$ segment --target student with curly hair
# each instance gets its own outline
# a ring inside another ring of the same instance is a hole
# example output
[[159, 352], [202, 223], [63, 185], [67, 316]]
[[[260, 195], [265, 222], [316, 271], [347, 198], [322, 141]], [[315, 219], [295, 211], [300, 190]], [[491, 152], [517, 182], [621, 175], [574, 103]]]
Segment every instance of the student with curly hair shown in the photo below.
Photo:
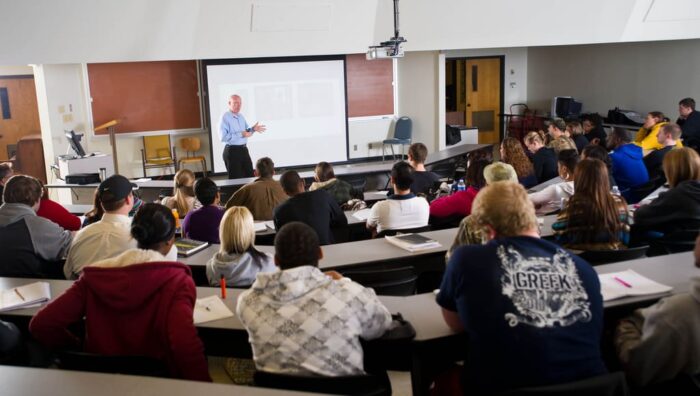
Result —
[[519, 181], [525, 188], [529, 188], [545, 180], [539, 180], [533, 167], [533, 163], [528, 158], [524, 151], [522, 146], [518, 140], [512, 137], [506, 137], [502, 142], [500, 146], [500, 153], [501, 161], [511, 165], [515, 170]]

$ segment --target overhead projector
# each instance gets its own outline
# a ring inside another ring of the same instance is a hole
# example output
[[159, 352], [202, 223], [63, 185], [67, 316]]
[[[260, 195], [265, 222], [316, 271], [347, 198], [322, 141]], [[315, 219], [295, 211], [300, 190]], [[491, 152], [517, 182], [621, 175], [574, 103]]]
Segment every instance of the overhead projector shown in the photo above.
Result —
[[370, 46], [366, 56], [367, 60], [395, 58], [400, 58], [404, 56], [404, 52], [401, 44], [407, 41], [407, 40], [400, 36], [399, 29], [399, 11], [398, 4], [399, 0], [394, 0], [394, 36], [388, 40], [380, 43], [378, 46]]

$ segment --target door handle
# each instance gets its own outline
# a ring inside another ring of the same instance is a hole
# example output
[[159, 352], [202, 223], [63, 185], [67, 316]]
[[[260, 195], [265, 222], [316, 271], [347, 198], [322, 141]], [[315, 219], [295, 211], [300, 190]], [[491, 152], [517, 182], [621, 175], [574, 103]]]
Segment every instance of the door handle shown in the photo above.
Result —
[[471, 107], [471, 104], [469, 103], [465, 106], [470, 107]]

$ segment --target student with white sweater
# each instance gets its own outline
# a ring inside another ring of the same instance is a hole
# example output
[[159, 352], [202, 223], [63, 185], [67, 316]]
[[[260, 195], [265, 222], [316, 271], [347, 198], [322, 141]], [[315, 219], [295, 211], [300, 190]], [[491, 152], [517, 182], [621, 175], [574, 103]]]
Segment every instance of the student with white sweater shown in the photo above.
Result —
[[538, 192], [533, 193], [528, 196], [535, 206], [537, 215], [543, 215], [562, 209], [562, 199], [567, 199], [573, 195], [574, 191], [574, 170], [579, 158], [578, 153], [572, 149], [559, 151], [557, 163], [559, 176], [564, 181], [549, 186]]

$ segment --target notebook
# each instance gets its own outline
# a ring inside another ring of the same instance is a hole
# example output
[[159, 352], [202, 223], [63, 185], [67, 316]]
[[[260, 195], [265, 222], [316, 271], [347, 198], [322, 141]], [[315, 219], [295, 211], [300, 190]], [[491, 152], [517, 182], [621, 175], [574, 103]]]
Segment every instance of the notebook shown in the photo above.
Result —
[[662, 293], [667, 293], [671, 291], [672, 287], [654, 281], [639, 274], [629, 269], [625, 271], [603, 274], [599, 275], [601, 286], [601, 291], [604, 301], [608, 301], [630, 296], [637, 296], [650, 295]]
[[254, 228], [255, 232], [262, 232], [267, 230], [267, 226], [265, 222], [254, 222]]
[[0, 312], [4, 312], [13, 310], [37, 306], [51, 299], [50, 286], [48, 282], [35, 282], [29, 284], [5, 290], [0, 293]]
[[185, 238], [178, 238], [175, 242], [176, 247], [178, 251], [178, 256], [182, 256], [187, 257], [206, 248], [210, 244], [207, 242], [203, 242]]
[[439, 247], [442, 245], [438, 242], [419, 234], [414, 234], [402, 234], [395, 236], [386, 236], [385, 239], [390, 243], [394, 245], [410, 252], [415, 252]]
[[194, 308], [194, 323], [197, 324], [216, 320], [234, 316], [232, 312], [224, 303], [219, 296], [214, 295], [203, 298], [197, 299]]
[[273, 220], [269, 220], [271, 221], [265, 221], [264, 223], [268, 229], [269, 228], [271, 230], [275, 230], [275, 224]]
[[366, 221], [369, 216], [371, 212], [371, 208], [366, 208], [364, 209], [358, 210], [352, 213], [352, 216], [361, 221]]

